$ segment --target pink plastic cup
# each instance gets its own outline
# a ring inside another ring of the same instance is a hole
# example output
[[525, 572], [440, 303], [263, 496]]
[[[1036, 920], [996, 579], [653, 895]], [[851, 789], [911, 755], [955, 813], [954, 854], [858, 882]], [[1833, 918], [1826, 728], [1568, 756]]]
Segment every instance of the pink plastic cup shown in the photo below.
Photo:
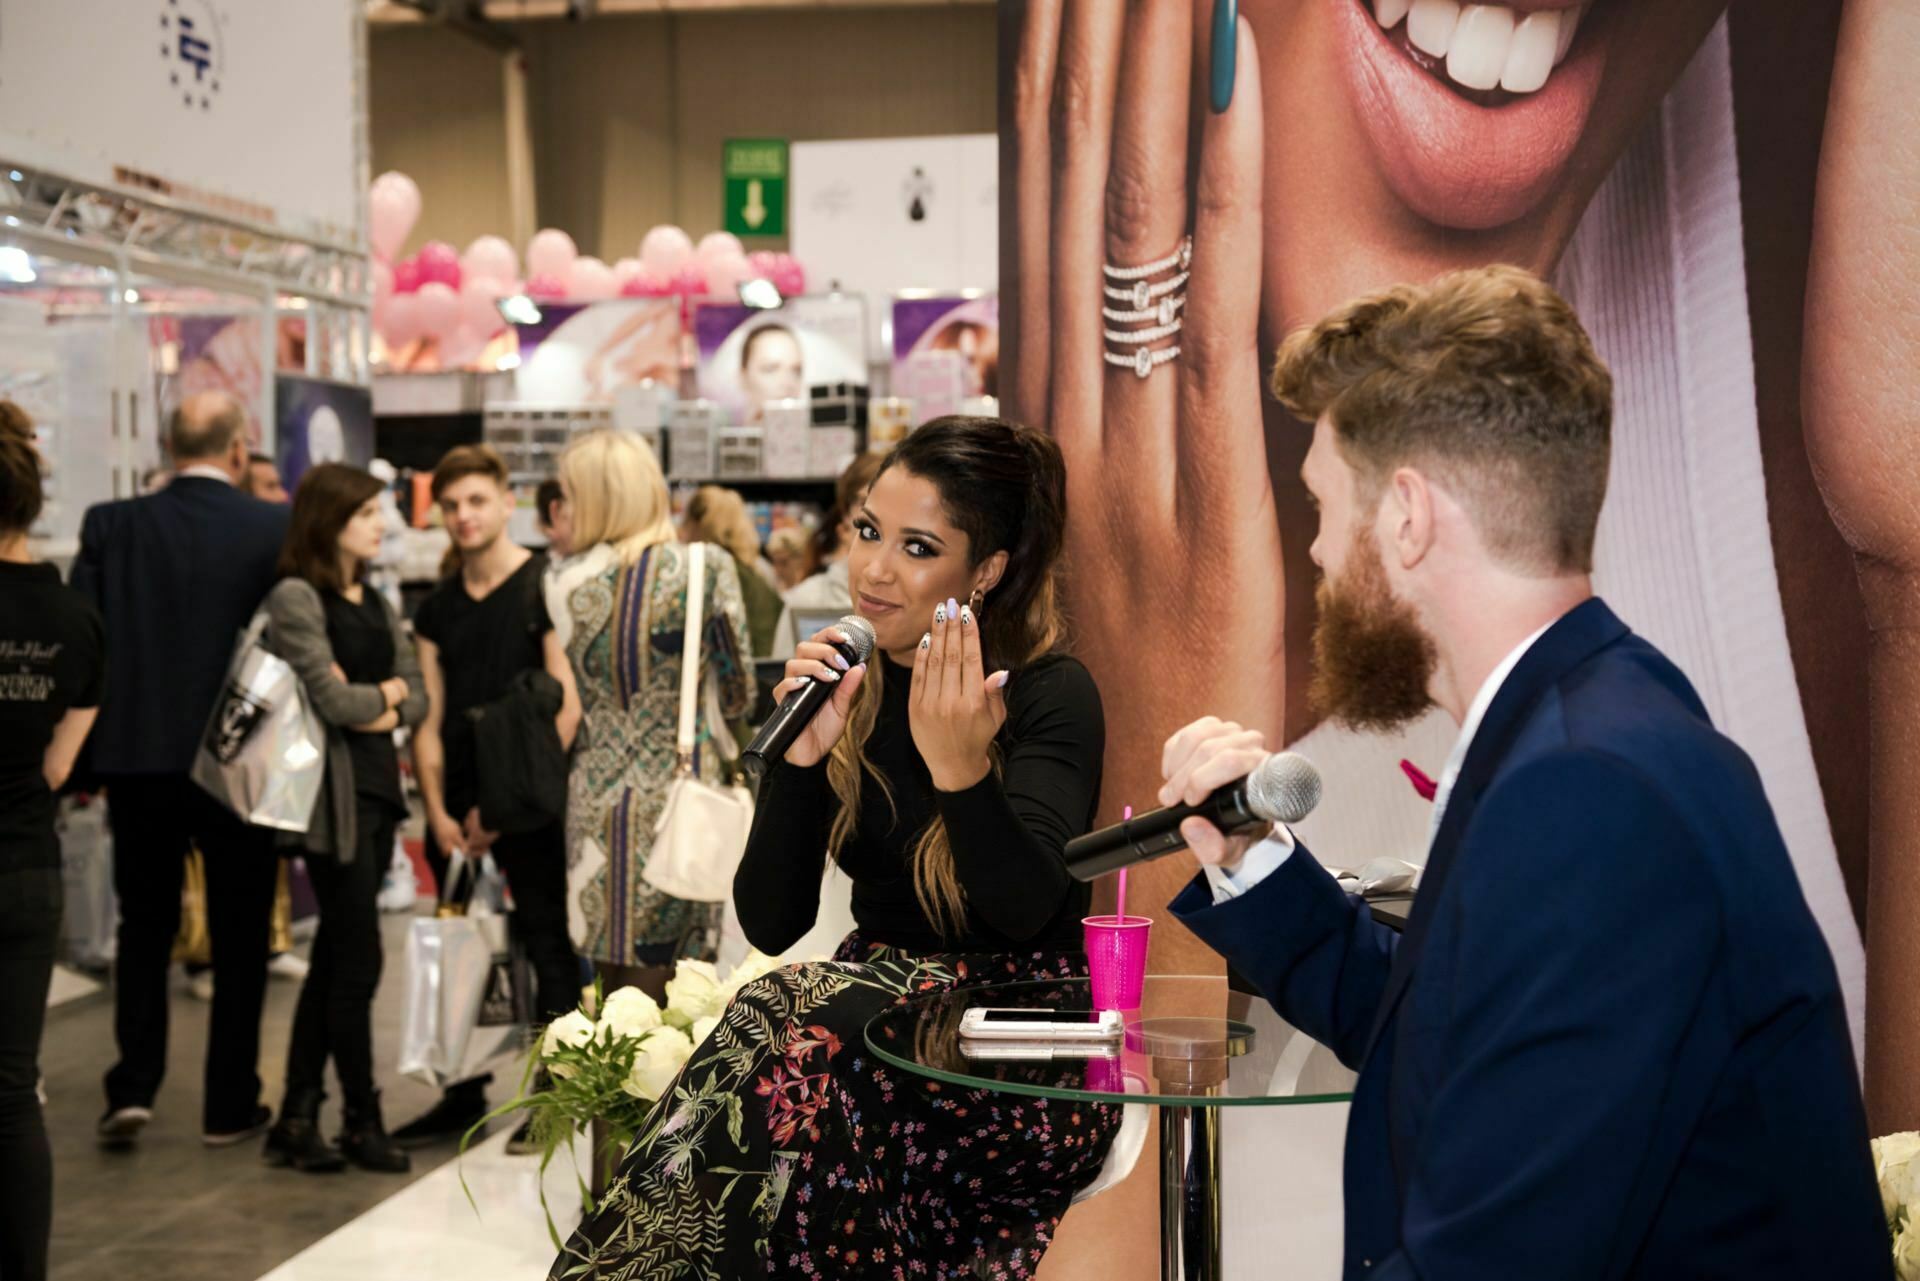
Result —
[[1096, 1010], [1134, 1010], [1141, 1006], [1151, 926], [1151, 918], [1130, 916], [1091, 916], [1083, 919], [1085, 947], [1089, 959], [1091, 998]]

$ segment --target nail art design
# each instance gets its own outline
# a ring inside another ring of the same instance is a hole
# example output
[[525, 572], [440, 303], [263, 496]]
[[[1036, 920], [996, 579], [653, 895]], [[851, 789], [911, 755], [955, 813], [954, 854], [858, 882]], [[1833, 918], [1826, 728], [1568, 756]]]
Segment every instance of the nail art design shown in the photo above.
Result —
[[1215, 114], [1223, 114], [1232, 103], [1237, 71], [1237, 0], [1214, 0], [1211, 35], [1210, 86], [1211, 108]]
[[919, 647], [923, 651], [929, 649], [931, 638], [930, 632], [924, 634]]
[[973, 622], [973, 616], [970, 607], [966, 605], [961, 605], [959, 613], [960, 620], [963, 626], [971, 626]]
[[936, 605], [936, 611], [934, 617], [935, 624], [944, 624], [947, 617], [946, 608], [945, 604]]

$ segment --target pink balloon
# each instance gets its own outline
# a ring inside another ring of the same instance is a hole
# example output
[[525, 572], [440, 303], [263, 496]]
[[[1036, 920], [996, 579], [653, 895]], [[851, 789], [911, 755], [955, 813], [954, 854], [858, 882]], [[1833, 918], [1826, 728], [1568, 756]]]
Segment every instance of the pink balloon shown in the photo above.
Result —
[[569, 295], [570, 300], [587, 302], [602, 301], [617, 296], [619, 287], [612, 269], [596, 257], [580, 257], [573, 262], [569, 280]]
[[777, 271], [781, 255], [770, 251], [756, 251], [746, 257], [753, 277], [771, 280]]
[[699, 265], [711, 272], [714, 265], [725, 260], [745, 257], [745, 249], [739, 238], [725, 231], [714, 231], [701, 238], [696, 251], [696, 259]]
[[715, 295], [733, 296], [742, 282], [752, 277], [752, 271], [744, 255], [735, 255], [718, 259], [706, 266], [707, 279], [710, 289]]
[[393, 289], [396, 294], [407, 295], [415, 293], [425, 282], [418, 261], [410, 258], [401, 261], [393, 266]]
[[462, 277], [459, 254], [451, 245], [440, 241], [431, 241], [421, 248], [415, 258], [420, 270], [422, 283], [435, 282], [444, 284], [456, 291], [460, 288]]
[[646, 267], [669, 278], [690, 264], [694, 256], [694, 246], [689, 236], [677, 226], [659, 225], [649, 230], [643, 238], [639, 251], [639, 258]]
[[395, 348], [404, 348], [423, 336], [419, 295], [411, 293], [396, 293], [386, 304], [382, 334], [389, 346]]
[[377, 305], [393, 294], [395, 282], [393, 267], [384, 261], [376, 259], [371, 262], [371, 280], [374, 299]]
[[640, 275], [644, 268], [638, 257], [626, 257], [618, 260], [612, 267], [617, 285], [623, 290], [628, 283]]
[[670, 297], [673, 293], [673, 280], [644, 268], [622, 286], [620, 293], [625, 297], [658, 298]]
[[463, 329], [479, 333], [483, 337], [489, 337], [506, 325], [497, 308], [498, 299], [508, 294], [513, 286], [500, 280], [484, 277], [469, 277], [461, 288], [461, 324]]
[[494, 330], [478, 331], [462, 323], [449, 337], [442, 340], [439, 353], [441, 369], [459, 369], [472, 367], [483, 353], [493, 334]]
[[675, 274], [672, 279], [672, 293], [682, 297], [700, 297], [708, 294], [708, 284], [705, 274], [697, 267], [688, 267]]
[[444, 340], [458, 328], [462, 313], [460, 297], [450, 286], [438, 281], [432, 281], [422, 285], [416, 296], [418, 303], [421, 329], [426, 336]]
[[395, 258], [416, 224], [422, 207], [422, 199], [418, 186], [405, 174], [390, 170], [374, 180], [369, 190], [369, 241], [377, 256], [391, 260]]
[[564, 281], [578, 255], [576, 244], [565, 232], [550, 228], [538, 232], [529, 243], [526, 256], [527, 269], [530, 276], [552, 275]]
[[806, 273], [799, 263], [789, 255], [781, 254], [775, 268], [773, 283], [784, 297], [795, 297], [804, 294], [806, 289]]
[[548, 272], [540, 272], [530, 276], [525, 285], [527, 295], [533, 298], [546, 301], [560, 301], [565, 299], [567, 294], [567, 283], [561, 276]]
[[476, 276], [508, 282], [515, 280], [519, 273], [519, 258], [512, 245], [499, 236], [485, 235], [473, 240], [459, 261], [466, 276]]

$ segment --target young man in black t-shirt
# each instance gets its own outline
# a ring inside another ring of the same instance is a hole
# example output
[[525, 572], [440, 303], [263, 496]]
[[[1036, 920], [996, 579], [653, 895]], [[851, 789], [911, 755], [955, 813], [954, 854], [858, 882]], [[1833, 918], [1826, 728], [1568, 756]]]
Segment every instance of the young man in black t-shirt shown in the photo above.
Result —
[[[503, 460], [486, 446], [461, 446], [449, 452], [434, 472], [433, 491], [461, 564], [420, 606], [414, 620], [418, 652], [431, 708], [413, 737], [414, 761], [428, 819], [428, 859], [444, 885], [450, 852], [458, 850], [476, 859], [489, 852], [509, 883], [514, 899], [513, 925], [535, 971], [538, 1017], [547, 1021], [577, 1006], [582, 977], [568, 930], [563, 817], [535, 831], [501, 834], [487, 830], [482, 817], [474, 729], [467, 713], [504, 697], [517, 674], [544, 669], [560, 683], [565, 698], [556, 722], [562, 747], [570, 746], [581, 715], [570, 663], [551, 626], [541, 589], [545, 560], [512, 542], [505, 533], [515, 503]], [[485, 1078], [454, 1084], [432, 1111], [394, 1133], [402, 1145], [418, 1145], [461, 1134], [486, 1112]]]

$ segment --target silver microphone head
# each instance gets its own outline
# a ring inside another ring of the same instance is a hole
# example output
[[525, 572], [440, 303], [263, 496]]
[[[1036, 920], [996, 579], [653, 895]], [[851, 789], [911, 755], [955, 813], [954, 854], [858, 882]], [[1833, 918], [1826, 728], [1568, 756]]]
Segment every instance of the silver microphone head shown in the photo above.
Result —
[[1280, 752], [1272, 755], [1247, 777], [1247, 808], [1268, 821], [1293, 823], [1302, 820], [1317, 806], [1322, 794], [1322, 783], [1316, 767], [1305, 757], [1291, 752]]
[[836, 625], [848, 638], [848, 642], [855, 654], [855, 664], [865, 662], [870, 658], [876, 643], [876, 635], [871, 622], [855, 614], [850, 614], [841, 618]]

